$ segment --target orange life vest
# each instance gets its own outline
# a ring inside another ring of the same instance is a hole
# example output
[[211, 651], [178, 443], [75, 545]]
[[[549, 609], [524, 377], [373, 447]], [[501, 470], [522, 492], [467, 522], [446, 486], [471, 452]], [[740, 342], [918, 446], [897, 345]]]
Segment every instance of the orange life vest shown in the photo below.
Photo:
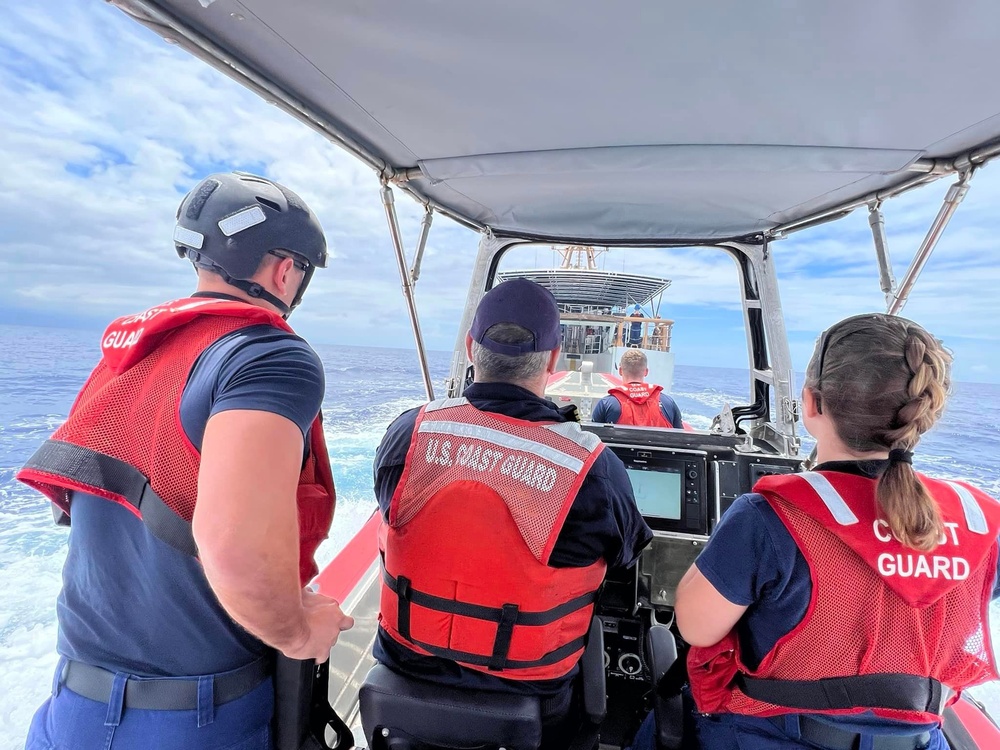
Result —
[[[152, 534], [185, 553], [197, 555], [191, 528], [197, 494], [200, 455], [185, 435], [179, 417], [180, 398], [191, 369], [200, 354], [220, 337], [243, 327], [266, 324], [291, 333], [289, 325], [276, 313], [242, 302], [205, 298], [187, 298], [159, 305], [139, 314], [118, 319], [109, 326], [102, 340], [102, 358], [76, 399], [65, 423], [42, 445], [16, 477], [46, 495], [58, 509], [57, 515], [71, 516], [71, 495], [77, 491], [97, 495], [125, 506], [146, 523]], [[335, 506], [335, 491], [320, 417], [311, 425], [309, 451], [299, 479], [297, 496], [300, 531], [300, 579], [304, 586], [317, 572], [314, 553], [329, 531]]]
[[946, 530], [938, 548], [926, 553], [899, 544], [880, 515], [875, 497], [876, 480], [838, 472], [807, 472], [762, 478], [753, 489], [764, 496], [789, 531], [809, 566], [812, 596], [804, 619], [766, 654], [755, 671], [745, 667], [735, 630], [716, 646], [690, 649], [688, 666], [691, 687], [699, 712], [725, 712], [766, 717], [796, 712], [844, 715], [868, 711], [887, 719], [917, 723], [940, 721], [940, 713], [966, 687], [997, 678], [988, 623], [988, 610], [997, 569], [1000, 504], [968, 484], [918, 477], [938, 504]]
[[621, 406], [621, 417], [616, 424], [641, 426], [673, 428], [671, 422], [664, 417], [660, 402], [659, 396], [663, 389], [660, 385], [633, 382], [613, 387], [608, 392], [616, 398]]
[[390, 637], [415, 652], [450, 659], [463, 666], [513, 680], [546, 680], [566, 675], [580, 658], [607, 563], [602, 559], [582, 568], [553, 568], [547, 564], [578, 489], [604, 446], [596, 436], [582, 431], [576, 423], [529, 422], [478, 410], [462, 397], [427, 404], [418, 417], [400, 481], [391, 500], [388, 517], [379, 534], [383, 563], [380, 625]]

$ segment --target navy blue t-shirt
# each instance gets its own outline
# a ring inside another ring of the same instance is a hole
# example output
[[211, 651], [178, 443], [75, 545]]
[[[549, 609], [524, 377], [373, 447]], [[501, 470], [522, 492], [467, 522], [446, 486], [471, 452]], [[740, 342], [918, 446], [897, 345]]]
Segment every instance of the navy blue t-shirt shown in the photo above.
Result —
[[[568, 514], [549, 560], [552, 567], [585, 567], [602, 558], [612, 567], [628, 567], [635, 563], [641, 551], [652, 540], [652, 533], [639, 513], [624, 465], [612, 451], [604, 450], [591, 467]], [[419, 655], [402, 646], [379, 630], [374, 649], [375, 658], [401, 671], [441, 683], [477, 689], [544, 695], [552, 695], [566, 688], [576, 674], [576, 668], [563, 678], [546, 681], [511, 681], [461, 667], [449, 660]], [[462, 394], [478, 409], [524, 420], [564, 422], [568, 419], [553, 403], [515, 385], [499, 383], [474, 383]], [[374, 466], [375, 492], [383, 517], [387, 517], [390, 501], [401, 476], [419, 409], [413, 409], [402, 414], [389, 427], [377, 451]]]
[[[766, 654], [801, 622], [807, 610], [812, 593], [812, 583], [808, 565], [790, 533], [766, 499], [761, 494], [751, 493], [739, 497], [725, 513], [704, 550], [696, 561], [697, 568], [722, 596], [734, 604], [749, 607], [736, 626], [743, 659], [749, 668], [755, 669]], [[815, 470], [844, 472], [874, 478], [881, 474], [889, 462], [876, 461], [835, 461], [818, 465]], [[879, 719], [860, 716], [838, 722], [856, 727], [876, 725], [886, 727], [899, 724]]]
[[[609, 395], [599, 400], [592, 410], [591, 421], [597, 423], [612, 423], [617, 424], [622, 415], [621, 404], [615, 396]], [[661, 413], [674, 429], [683, 429], [683, 419], [679, 408], [673, 399], [668, 395], [661, 392], [659, 397]]]
[[[127, 508], [92, 495], [76, 492], [72, 500], [72, 527], [57, 610], [59, 624], [58, 651], [64, 656], [108, 669], [146, 676], [181, 676], [216, 673], [243, 666], [264, 653], [268, 647], [237, 625], [221, 608], [198, 562], [158, 540]], [[207, 348], [193, 365], [179, 404], [180, 420], [186, 436], [199, 451], [208, 418], [220, 412], [239, 409], [266, 411], [284, 416], [299, 427], [308, 446], [308, 429], [320, 410], [325, 384], [321, 360], [302, 338], [263, 324], [231, 332]]]

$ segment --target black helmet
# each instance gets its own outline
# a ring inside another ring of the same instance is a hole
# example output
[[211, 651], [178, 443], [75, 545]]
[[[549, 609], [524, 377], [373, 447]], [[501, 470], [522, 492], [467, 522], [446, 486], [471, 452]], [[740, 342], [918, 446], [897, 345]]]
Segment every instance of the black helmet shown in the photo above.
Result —
[[[281, 185], [264, 178], [241, 172], [211, 174], [187, 194], [178, 208], [174, 239], [178, 256], [187, 258], [196, 265], [216, 271], [230, 284], [244, 291], [252, 297], [265, 299], [288, 315], [299, 303], [316, 267], [325, 268], [327, 261], [326, 240], [317, 218], [299, 196]], [[267, 254], [290, 255], [306, 273], [291, 306], [287, 305], [256, 283], [249, 281]]]

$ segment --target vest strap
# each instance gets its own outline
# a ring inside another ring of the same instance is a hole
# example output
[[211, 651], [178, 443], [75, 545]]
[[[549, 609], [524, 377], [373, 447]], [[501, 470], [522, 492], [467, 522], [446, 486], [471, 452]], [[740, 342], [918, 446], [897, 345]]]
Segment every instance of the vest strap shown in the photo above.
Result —
[[490, 671], [500, 671], [506, 665], [515, 625], [517, 621], [519, 608], [514, 604], [505, 604], [502, 608], [502, 612], [495, 638], [492, 656], [489, 666]]
[[[410, 603], [429, 609], [449, 614], [472, 618], [496, 623], [500, 626], [513, 616], [512, 626], [541, 626], [548, 625], [574, 612], [594, 603], [597, 597], [597, 591], [589, 592], [544, 611], [529, 612], [521, 611], [514, 605], [507, 604], [502, 607], [489, 607], [440, 597], [413, 589], [409, 580], [402, 576], [395, 578], [386, 570], [383, 561], [382, 566], [382, 579], [385, 586], [398, 596], [400, 611], [400, 625], [396, 627], [404, 637], [409, 637], [402, 630], [402, 625], [404, 606], [408, 619]], [[508, 608], [514, 608], [511, 616]]]
[[754, 678], [743, 674], [737, 674], [736, 685], [746, 695], [752, 699], [787, 708], [811, 711], [840, 710], [862, 707], [921, 712], [941, 715], [953, 691], [934, 678], [889, 673], [810, 680], [783, 680]]
[[24, 469], [73, 479], [75, 483], [118, 497], [135, 510], [154, 536], [184, 554], [198, 556], [191, 524], [175, 513], [150, 486], [149, 481], [139, 470], [127, 463], [106, 454], [66, 442], [51, 439], [44, 442], [26, 463]]
[[498, 669], [492, 666], [493, 656], [474, 653], [440, 647], [414, 639], [407, 640], [425, 650], [432, 655], [449, 660], [488, 668], [494, 671], [505, 670], [524, 669], [547, 666], [558, 663], [584, 648], [586, 644], [586, 635], [583, 635], [546, 654], [535, 660], [506, 660]]
[[395, 592], [398, 598], [398, 606], [397, 604], [398, 617], [397, 628], [401, 635], [408, 640], [412, 640], [410, 632], [410, 605], [412, 598], [412, 590], [410, 582], [408, 578], [401, 576], [397, 580], [397, 585]]

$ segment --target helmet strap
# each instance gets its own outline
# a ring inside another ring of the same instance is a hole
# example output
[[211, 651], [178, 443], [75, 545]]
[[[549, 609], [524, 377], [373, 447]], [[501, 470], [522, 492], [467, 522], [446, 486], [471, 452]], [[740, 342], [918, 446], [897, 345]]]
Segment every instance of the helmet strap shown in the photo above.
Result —
[[233, 278], [220, 266], [214, 263], [205, 263], [203, 255], [197, 253], [197, 257], [192, 257], [195, 253], [188, 251], [187, 255], [194, 265], [203, 267], [216, 273], [229, 285], [241, 290], [253, 299], [260, 299], [267, 302], [277, 308], [283, 317], [287, 319], [292, 309], [300, 298], [303, 291], [301, 285], [296, 297], [296, 301], [291, 307], [274, 295], [269, 292], [260, 284], [249, 280]]
[[261, 299], [269, 303], [278, 309], [285, 318], [290, 314], [291, 308], [277, 297], [266, 290], [263, 286], [258, 283], [240, 279], [234, 279], [224, 276], [224, 280], [229, 284], [243, 291], [252, 298], [257, 299]]

